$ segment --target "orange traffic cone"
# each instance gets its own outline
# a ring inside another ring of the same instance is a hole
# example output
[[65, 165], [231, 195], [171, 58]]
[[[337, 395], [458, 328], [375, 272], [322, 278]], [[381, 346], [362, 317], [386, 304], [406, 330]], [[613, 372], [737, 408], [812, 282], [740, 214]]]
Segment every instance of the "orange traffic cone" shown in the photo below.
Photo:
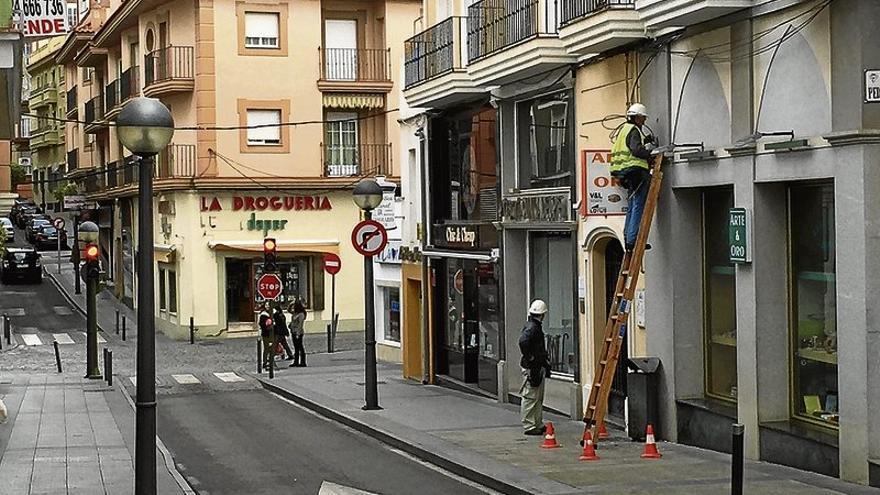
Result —
[[641, 456], [641, 458], [646, 459], [658, 459], [662, 457], [658, 450], [655, 442], [653, 426], [651, 424], [647, 424], [646, 439], [644, 452]]
[[598, 435], [597, 435], [599, 439], [606, 439], [610, 436], [606, 428], [604, 421], [602, 421], [599, 426]]
[[583, 442], [584, 447], [582, 455], [579, 458], [580, 461], [594, 461], [600, 459], [598, 455], [596, 454], [592, 439], [591, 431], [587, 428], [584, 433]]
[[544, 440], [540, 448], [548, 449], [557, 448], [563, 447], [556, 441], [555, 429], [552, 422], [548, 422], [546, 426], [546, 430]]

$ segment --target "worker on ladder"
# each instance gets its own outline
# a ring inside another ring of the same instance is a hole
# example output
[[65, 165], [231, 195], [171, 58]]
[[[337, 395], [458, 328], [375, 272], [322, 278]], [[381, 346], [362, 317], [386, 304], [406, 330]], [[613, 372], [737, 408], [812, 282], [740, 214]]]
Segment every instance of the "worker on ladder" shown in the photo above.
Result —
[[[627, 110], [627, 122], [622, 125], [613, 145], [610, 173], [626, 188], [629, 194], [629, 206], [626, 217], [624, 231], [625, 251], [632, 251], [635, 245], [650, 185], [651, 176], [649, 163], [655, 140], [653, 136], [645, 134], [643, 127], [647, 119], [647, 108], [642, 103], [635, 103]], [[650, 249], [650, 245], [646, 245], [646, 249]]]

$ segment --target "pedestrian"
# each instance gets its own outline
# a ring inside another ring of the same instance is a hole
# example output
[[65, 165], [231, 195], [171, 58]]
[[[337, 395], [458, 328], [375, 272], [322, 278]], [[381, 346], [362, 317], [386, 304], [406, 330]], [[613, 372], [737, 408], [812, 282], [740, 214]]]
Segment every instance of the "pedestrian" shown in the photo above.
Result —
[[306, 367], [306, 353], [303, 345], [304, 327], [304, 322], [306, 318], [306, 308], [298, 298], [290, 307], [291, 319], [289, 327], [294, 347], [294, 357], [293, 362], [289, 367]]
[[[629, 193], [629, 207], [626, 215], [624, 231], [624, 242], [626, 251], [633, 251], [638, 234], [651, 180], [651, 168], [649, 164], [654, 146], [654, 137], [645, 134], [643, 127], [647, 119], [647, 109], [641, 102], [631, 105], [627, 113], [627, 122], [621, 127], [612, 149], [610, 174], [619, 180]], [[646, 249], [650, 249], [650, 245], [646, 245]]]
[[273, 316], [273, 321], [276, 332], [276, 338], [283, 348], [287, 356], [286, 360], [290, 361], [294, 359], [293, 353], [287, 340], [287, 337], [290, 333], [288, 329], [285, 315], [280, 304], [276, 304]]
[[258, 325], [260, 329], [263, 346], [263, 357], [264, 365], [267, 369], [271, 366], [275, 366], [274, 361], [275, 344], [274, 333], [274, 321], [269, 311], [268, 305], [264, 303], [260, 307], [260, 312], [258, 318]]
[[545, 340], [542, 323], [548, 310], [544, 300], [536, 299], [532, 303], [529, 309], [528, 320], [522, 331], [519, 341], [519, 346], [522, 354], [521, 363], [523, 381], [520, 392], [521, 396], [521, 419], [525, 435], [543, 435], [547, 427], [543, 423], [543, 404], [545, 384], [545, 378], [550, 376], [551, 370], [545, 345]]

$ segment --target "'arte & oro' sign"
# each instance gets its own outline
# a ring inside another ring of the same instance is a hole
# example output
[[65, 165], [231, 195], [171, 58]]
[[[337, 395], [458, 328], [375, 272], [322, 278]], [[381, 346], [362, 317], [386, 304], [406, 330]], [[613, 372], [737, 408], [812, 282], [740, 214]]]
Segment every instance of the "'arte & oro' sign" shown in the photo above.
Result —
[[[241, 230], [260, 231], [265, 236], [271, 231], [284, 230], [289, 219], [281, 218], [257, 218], [256, 212], [311, 211], [331, 210], [332, 206], [327, 196], [232, 196], [230, 205], [225, 205], [228, 209], [234, 212], [242, 211], [251, 213], [246, 222], [242, 223]], [[218, 197], [208, 197], [202, 196], [200, 200], [200, 212], [215, 212], [224, 211], [224, 205]]]

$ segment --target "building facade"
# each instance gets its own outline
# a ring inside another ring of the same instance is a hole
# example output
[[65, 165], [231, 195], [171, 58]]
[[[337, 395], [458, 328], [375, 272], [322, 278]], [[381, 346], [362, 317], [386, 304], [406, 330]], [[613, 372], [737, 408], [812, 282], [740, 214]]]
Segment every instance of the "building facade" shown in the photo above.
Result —
[[262, 272], [262, 238], [273, 237], [278, 240], [279, 266], [286, 283], [283, 303], [302, 298], [310, 311], [305, 330], [324, 332], [331, 319], [331, 278], [322, 271], [322, 255], [333, 252], [342, 258], [343, 268], [336, 281], [340, 331], [363, 329], [363, 265], [350, 243], [350, 231], [361, 215], [351, 199], [351, 190], [362, 176], [383, 176], [397, 185], [400, 174], [397, 156], [400, 56], [406, 29], [419, 16], [416, 2], [291, 1], [272, 3], [219, 1], [206, 3], [169, 2], [158, 6], [141, 2], [93, 4], [81, 35], [68, 36], [69, 54], [58, 58], [78, 77], [71, 79], [67, 89], [76, 91], [82, 122], [67, 125], [79, 137], [67, 146], [82, 159], [78, 180], [90, 198], [97, 201], [103, 253], [118, 296], [133, 303], [137, 289], [133, 266], [137, 247], [137, 162], [119, 144], [111, 122], [128, 99], [141, 95], [161, 99], [171, 110], [178, 128], [168, 149], [158, 155], [155, 171], [155, 239], [157, 326], [172, 337], [185, 336], [191, 318], [200, 335], [246, 335], [254, 331], [255, 309], [261, 302], [255, 292], [255, 280]]
[[34, 192], [34, 201], [44, 206], [58, 202], [60, 198], [54, 193], [65, 186], [64, 177], [67, 171], [67, 166], [64, 130], [65, 125], [66, 107], [65, 76], [63, 68], [55, 63], [54, 58], [64, 41], [64, 37], [56, 37], [33, 43], [28, 60], [28, 71], [30, 82], [27, 107], [30, 114], [29, 144], [32, 179], [35, 185]]

